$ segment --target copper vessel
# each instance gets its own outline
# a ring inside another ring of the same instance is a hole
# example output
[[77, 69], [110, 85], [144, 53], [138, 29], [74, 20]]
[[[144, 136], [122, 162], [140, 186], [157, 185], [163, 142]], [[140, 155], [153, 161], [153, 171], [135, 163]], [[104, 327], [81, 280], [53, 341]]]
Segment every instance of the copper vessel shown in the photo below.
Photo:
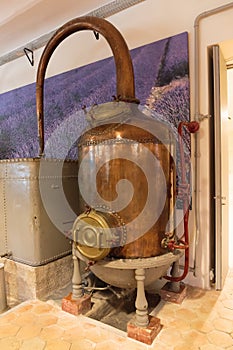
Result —
[[[171, 132], [165, 125], [146, 116], [139, 111], [137, 106], [130, 104], [128, 112], [124, 110], [124, 117], [117, 116], [118, 122], [106, 121], [84, 133], [78, 141], [79, 155], [79, 187], [81, 187], [80, 202], [79, 207], [84, 212], [86, 204], [93, 208], [99, 208], [103, 207], [110, 212], [116, 211], [127, 229], [127, 235], [126, 244], [111, 249], [109, 256], [117, 258], [140, 258], [156, 256], [168, 252], [160, 245], [167, 232], [167, 227], [171, 213], [174, 209], [175, 195], [175, 170], [173, 156], [173, 148], [174, 144]], [[127, 186], [117, 190], [118, 183], [123, 179], [128, 181], [128, 189], [133, 191], [130, 200], [127, 191]], [[113, 205], [119, 196], [123, 207], [118, 210]], [[146, 209], [149, 193], [153, 191], [152, 196], [155, 200]], [[83, 162], [88, 162], [88, 169], [81, 166]], [[150, 181], [153, 181], [152, 187], [148, 186]], [[155, 164], [150, 161], [155, 157]], [[169, 232], [170, 236], [174, 232]]]

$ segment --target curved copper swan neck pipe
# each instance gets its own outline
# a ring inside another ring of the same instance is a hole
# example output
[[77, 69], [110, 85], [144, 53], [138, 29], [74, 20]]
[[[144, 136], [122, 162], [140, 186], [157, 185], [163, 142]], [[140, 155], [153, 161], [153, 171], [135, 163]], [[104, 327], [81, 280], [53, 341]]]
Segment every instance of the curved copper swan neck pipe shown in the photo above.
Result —
[[42, 54], [37, 71], [36, 90], [36, 100], [39, 138], [40, 156], [42, 156], [44, 151], [44, 108], [43, 104], [44, 84], [46, 69], [50, 58], [57, 46], [66, 38], [77, 31], [90, 30], [97, 32], [103, 35], [109, 44], [112, 50], [114, 56], [116, 68], [117, 88], [116, 95], [119, 100], [130, 102], [139, 103], [135, 96], [134, 76], [132, 62], [126, 42], [118, 30], [109, 22], [102, 18], [88, 16], [84, 16], [71, 20], [58, 29], [47, 44]]

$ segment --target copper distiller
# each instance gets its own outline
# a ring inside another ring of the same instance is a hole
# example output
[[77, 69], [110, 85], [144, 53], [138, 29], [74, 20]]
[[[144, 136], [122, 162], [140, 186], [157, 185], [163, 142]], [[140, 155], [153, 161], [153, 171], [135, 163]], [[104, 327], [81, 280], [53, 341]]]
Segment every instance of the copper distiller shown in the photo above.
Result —
[[[43, 130], [43, 87], [46, 68], [52, 53], [61, 42], [75, 31], [91, 30], [103, 35], [112, 49], [116, 65], [117, 91], [113, 101], [86, 109], [86, 116], [89, 122], [89, 128], [78, 138], [79, 172], [79, 214], [74, 223], [72, 233], [74, 266], [72, 300], [77, 301], [84, 298], [80, 268], [80, 261], [84, 261], [94, 274], [102, 280], [111, 285], [123, 288], [137, 287], [136, 312], [135, 324], [139, 327], [147, 327], [149, 323], [147, 302], [144, 289], [157, 279], [166, 275], [168, 269], [172, 266], [172, 275], [165, 278], [172, 280], [175, 291], [179, 290], [179, 282], [187, 275], [188, 259], [188, 236], [178, 238], [175, 231], [176, 173], [176, 141], [171, 129], [151, 116], [149, 110], [142, 112], [135, 94], [133, 67], [128, 48], [122, 36], [114, 26], [104, 19], [86, 16], [71, 20], [60, 28], [49, 41], [43, 53], [38, 67], [37, 84], [37, 111], [41, 135]], [[188, 188], [183, 177], [183, 188], [184, 211], [187, 232], [188, 206]], [[185, 273], [179, 277], [178, 265], [185, 250]], [[44, 149], [43, 138], [40, 137], [41, 155]]]

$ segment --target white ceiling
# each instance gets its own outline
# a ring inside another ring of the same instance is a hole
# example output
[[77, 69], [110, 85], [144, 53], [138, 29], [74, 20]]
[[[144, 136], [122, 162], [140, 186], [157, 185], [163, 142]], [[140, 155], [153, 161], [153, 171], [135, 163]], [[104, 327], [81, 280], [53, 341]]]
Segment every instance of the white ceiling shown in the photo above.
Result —
[[[13, 50], [20, 46], [25, 44], [53, 30], [54, 30], [67, 21], [78, 16], [81, 16], [110, 2], [112, 2], [112, 0], [52, 0], [0, 0], [0, 56]], [[227, 64], [233, 64], [233, 40], [222, 43], [220, 46]]]
[[18, 16], [26, 12], [34, 7], [39, 3], [41, 3], [40, 9], [44, 10], [44, 15], [46, 15], [46, 12], [56, 13], [60, 9], [64, 8], [64, 5], [67, 8], [75, 5], [76, 10], [81, 12], [86, 10], [90, 11], [101, 6], [111, 1], [104, 0], [106, 1], [98, 0], [87, 0], [81, 1], [73, 0], [68, 0], [64, 1], [60, 0], [6, 0], [0, 0], [0, 27], [6, 23], [14, 20]]
[[112, 0], [65, 0], [0, 0], [0, 56], [13, 50], [35, 39], [56, 29], [62, 25], [67, 21], [73, 18], [84, 15], [112, 1]]
[[0, 17], [0, 26], [1, 26], [13, 19], [15, 17], [24, 12], [28, 9], [33, 6], [37, 3], [41, 1], [42, 0], [0, 0], [0, 6], [1, 10]]

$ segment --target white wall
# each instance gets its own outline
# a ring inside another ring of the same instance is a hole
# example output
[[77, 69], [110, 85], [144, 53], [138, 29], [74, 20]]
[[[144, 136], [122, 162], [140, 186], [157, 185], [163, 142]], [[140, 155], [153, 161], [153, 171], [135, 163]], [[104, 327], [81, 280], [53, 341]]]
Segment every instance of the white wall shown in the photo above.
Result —
[[[232, 163], [233, 155], [233, 139], [231, 135], [233, 135], [233, 81], [233, 69], [229, 69], [228, 72], [228, 111], [229, 117], [230, 119], [228, 124], [229, 126], [229, 134], [228, 142], [229, 152], [228, 156], [229, 172], [229, 267], [233, 268], [233, 218], [232, 214], [233, 210], [233, 161]], [[233, 53], [233, 49], [232, 47], [232, 51]]]
[[[193, 119], [194, 109], [194, 19], [201, 13], [228, 3], [230, 1], [220, 0], [147, 0], [108, 19], [120, 30], [127, 42], [130, 49], [176, 34], [187, 31], [189, 35], [191, 93], [191, 115]], [[208, 167], [209, 155], [209, 123], [207, 118], [201, 123], [200, 132], [200, 158], [201, 172], [200, 176], [201, 186], [201, 200], [200, 204], [201, 216], [201, 227], [199, 240], [196, 278], [190, 274], [188, 282], [205, 288], [209, 288], [209, 241], [210, 231], [209, 208], [210, 193], [209, 182], [210, 175]], [[100, 59], [110, 55], [109, 48], [103, 39], [96, 42], [91, 32], [76, 34], [67, 39], [55, 52], [48, 69], [47, 76], [53, 75]], [[200, 86], [200, 112], [208, 115], [208, 81], [207, 46], [233, 38], [233, 28], [232, 24], [233, 14], [233, 9], [201, 20], [200, 25], [200, 37], [201, 41], [200, 52], [201, 65]], [[34, 20], [34, 24], [27, 28], [27, 32], [23, 33], [23, 26], [19, 27], [22, 35], [18, 36], [5, 37], [7, 41], [11, 40], [10, 47], [15, 48], [23, 44], [22, 38], [30, 40], [59, 26], [68, 20], [83, 14], [92, 9], [87, 6], [93, 2], [85, 0], [86, 8], [82, 7], [79, 12], [75, 1], [66, 1], [66, 8], [58, 12], [55, 4], [54, 11], [48, 11], [45, 20], [41, 22], [40, 13], [30, 9], [30, 15]], [[36, 71], [41, 49], [35, 53], [35, 67], [31, 67], [25, 57], [19, 59], [0, 67], [0, 93], [35, 81]], [[195, 234], [194, 211], [192, 211], [190, 227], [191, 237]], [[8, 31], [17, 32], [17, 28], [10, 27]], [[26, 23], [26, 17], [21, 16], [21, 23]], [[99, 6], [107, 1], [97, 1]], [[48, 1], [41, 1], [43, 3], [48, 5]]]

